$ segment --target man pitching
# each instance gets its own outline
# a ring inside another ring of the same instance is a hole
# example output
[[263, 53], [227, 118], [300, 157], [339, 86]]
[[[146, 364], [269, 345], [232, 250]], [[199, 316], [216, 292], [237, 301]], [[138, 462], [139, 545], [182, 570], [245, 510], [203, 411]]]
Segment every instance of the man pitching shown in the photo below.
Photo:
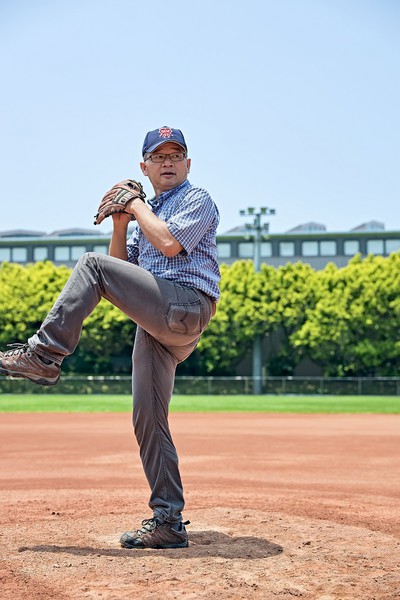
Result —
[[[155, 195], [146, 206], [141, 185], [129, 179], [115, 186], [104, 196], [95, 219], [97, 223], [112, 214], [113, 228], [109, 257], [90, 252], [80, 258], [63, 290], [38, 331], [24, 344], [14, 344], [10, 350], [0, 353], [0, 373], [29, 379], [41, 385], [55, 385], [59, 379], [62, 360], [74, 351], [79, 341], [83, 322], [103, 297], [119, 308], [138, 325], [133, 352], [133, 424], [143, 466], [151, 491], [149, 505], [153, 514], [151, 518], [143, 520], [140, 529], [123, 533], [119, 541], [125, 548], [178, 548], [188, 546], [188, 538], [182, 516], [184, 498], [176, 451], [168, 424], [169, 404], [173, 389], [176, 366], [193, 352], [202, 333], [215, 313], [220, 279], [216, 249], [216, 231], [219, 220], [218, 210], [207, 191], [191, 185], [188, 179], [191, 162], [184, 137], [180, 130], [164, 126], [146, 134], [143, 146], [143, 159], [140, 165], [143, 175], [150, 179]], [[136, 227], [127, 242], [127, 229], [131, 220], [136, 220]]]

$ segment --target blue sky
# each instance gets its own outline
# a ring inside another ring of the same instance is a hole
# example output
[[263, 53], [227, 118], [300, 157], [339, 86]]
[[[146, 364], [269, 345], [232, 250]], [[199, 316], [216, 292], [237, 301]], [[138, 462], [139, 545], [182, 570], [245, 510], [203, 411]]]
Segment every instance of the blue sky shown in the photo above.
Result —
[[[220, 233], [245, 222], [238, 211], [249, 206], [276, 208], [276, 216], [270, 218], [270, 231], [281, 232], [308, 221], [324, 223], [330, 231], [344, 231], [372, 219], [381, 220], [388, 229], [400, 229], [400, 81], [400, 3], [395, 0], [271, 0], [181, 2], [110, 0], [34, 1], [2, 0], [0, 4], [1, 95], [0, 180], [2, 195], [0, 230], [31, 229], [48, 232], [71, 227], [93, 228], [93, 218], [102, 195], [117, 181], [130, 177], [142, 180], [149, 196], [152, 189], [139, 170], [142, 141], [147, 131], [165, 125], [183, 129], [192, 159], [191, 183], [208, 189], [221, 211]], [[112, 221], [106, 220], [97, 230], [109, 233]]]

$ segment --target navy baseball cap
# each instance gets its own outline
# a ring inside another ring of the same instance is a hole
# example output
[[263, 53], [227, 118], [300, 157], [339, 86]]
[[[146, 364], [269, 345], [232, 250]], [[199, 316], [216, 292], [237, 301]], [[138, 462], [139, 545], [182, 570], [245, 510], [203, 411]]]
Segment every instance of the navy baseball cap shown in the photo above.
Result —
[[170, 142], [174, 142], [180, 145], [187, 153], [187, 146], [182, 132], [178, 129], [174, 129], [167, 126], [163, 126], [158, 129], [148, 132], [145, 138], [143, 145], [142, 152], [143, 156], [147, 153], [151, 153], [160, 146], [165, 143]]

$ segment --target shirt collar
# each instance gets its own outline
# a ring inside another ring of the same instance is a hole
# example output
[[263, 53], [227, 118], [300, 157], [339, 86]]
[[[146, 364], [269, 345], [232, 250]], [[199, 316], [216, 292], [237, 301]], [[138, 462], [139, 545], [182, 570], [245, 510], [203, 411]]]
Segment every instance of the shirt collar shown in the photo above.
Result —
[[190, 182], [186, 179], [183, 183], [178, 186], [160, 194], [158, 197], [154, 197], [148, 201], [148, 202], [152, 208], [159, 206], [171, 197], [177, 193], [191, 186]]

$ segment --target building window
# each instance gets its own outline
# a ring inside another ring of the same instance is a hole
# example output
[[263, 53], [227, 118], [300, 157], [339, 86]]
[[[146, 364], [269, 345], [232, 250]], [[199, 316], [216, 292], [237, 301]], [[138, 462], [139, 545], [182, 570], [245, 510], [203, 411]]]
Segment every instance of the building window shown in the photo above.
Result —
[[33, 257], [34, 261], [42, 261], [47, 259], [48, 257], [48, 248], [46, 247], [35, 247], [33, 250]]
[[399, 251], [400, 249], [400, 239], [387, 239], [386, 242], [386, 254], [388, 254]]
[[318, 256], [318, 242], [316, 241], [305, 241], [303, 242], [302, 243], [302, 255], [305, 256]]
[[279, 245], [279, 253], [281, 257], [291, 257], [295, 255], [295, 249], [294, 242], [280, 242]]
[[99, 253], [99, 254], [108, 255], [108, 246], [106, 245], [94, 245], [93, 247], [93, 251]]
[[229, 243], [218, 243], [217, 246], [217, 254], [218, 258], [230, 258], [231, 256], [231, 244]]
[[384, 253], [384, 241], [380, 239], [375, 239], [377, 240], [367, 240], [367, 254], [383, 255]]
[[78, 260], [86, 251], [86, 247], [84, 246], [72, 246], [71, 249], [71, 260]]
[[0, 261], [5, 262], [6, 260], [8, 263], [11, 259], [11, 249], [6, 247], [2, 247], [4, 248], [0, 248]]
[[23, 247], [14, 247], [12, 253], [12, 258], [14, 262], [23, 262], [21, 263], [27, 262], [27, 248]]
[[347, 240], [345, 241], [344, 242], [344, 255], [347, 256], [352, 256], [356, 254], [360, 251], [360, 245], [358, 240]]
[[254, 251], [253, 250], [253, 242], [242, 242], [238, 244], [238, 254], [240, 258], [253, 258]]
[[272, 255], [272, 246], [271, 242], [262, 242], [261, 245], [261, 256], [264, 257], [271, 257]]
[[63, 261], [69, 261], [70, 259], [70, 248], [67, 246], [56, 246], [54, 249], [54, 260], [58, 262]]
[[320, 241], [320, 255], [323, 256], [336, 256], [337, 252], [337, 246], [336, 241], [330, 240]]

